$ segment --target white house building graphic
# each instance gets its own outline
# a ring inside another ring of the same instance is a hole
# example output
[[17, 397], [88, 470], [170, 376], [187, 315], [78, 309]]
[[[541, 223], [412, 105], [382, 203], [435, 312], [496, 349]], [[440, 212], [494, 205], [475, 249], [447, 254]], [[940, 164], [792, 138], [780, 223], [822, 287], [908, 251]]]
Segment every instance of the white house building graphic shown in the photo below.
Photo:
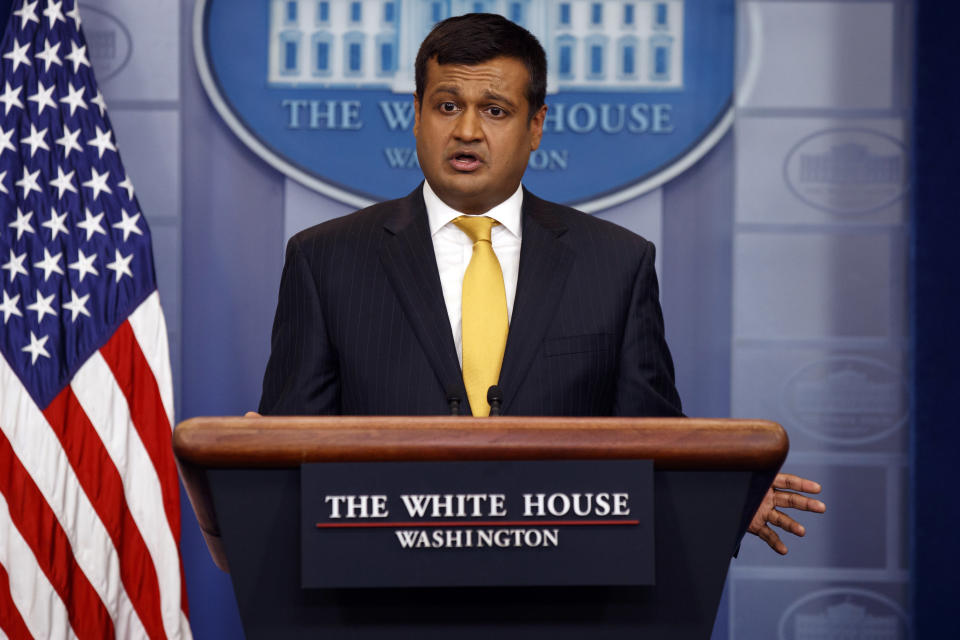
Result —
[[312, 86], [354, 88], [386, 88], [407, 94], [414, 89], [413, 70], [417, 47], [435, 23], [450, 16], [473, 12], [498, 13], [528, 29], [540, 40], [548, 54], [548, 88], [551, 93], [563, 90], [609, 90], [632, 91], [683, 88], [683, 40], [684, 0], [471, 0], [270, 0], [268, 82], [274, 86]]

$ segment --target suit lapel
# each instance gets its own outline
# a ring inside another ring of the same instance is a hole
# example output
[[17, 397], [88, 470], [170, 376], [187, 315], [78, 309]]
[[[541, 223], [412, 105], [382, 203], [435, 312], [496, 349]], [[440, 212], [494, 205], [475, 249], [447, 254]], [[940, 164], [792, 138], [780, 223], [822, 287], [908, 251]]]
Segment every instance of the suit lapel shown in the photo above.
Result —
[[559, 240], [567, 228], [550, 212], [550, 206], [525, 190], [523, 205], [523, 232], [517, 289], [499, 383], [504, 393], [504, 413], [508, 410], [540, 346], [553, 317], [574, 258], [574, 251]]
[[389, 236], [380, 251], [380, 257], [392, 286], [419, 341], [444, 390], [459, 395], [465, 408], [468, 404], [443, 296], [421, 188], [417, 189], [399, 203], [396, 213], [383, 225]]

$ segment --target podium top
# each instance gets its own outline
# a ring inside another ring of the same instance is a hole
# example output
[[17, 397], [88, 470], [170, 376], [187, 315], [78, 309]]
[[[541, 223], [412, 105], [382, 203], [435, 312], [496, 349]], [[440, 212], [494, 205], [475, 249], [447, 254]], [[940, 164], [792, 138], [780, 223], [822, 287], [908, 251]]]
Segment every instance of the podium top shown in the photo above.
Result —
[[295, 467], [307, 462], [533, 459], [652, 459], [658, 469], [779, 469], [788, 451], [788, 437], [779, 424], [761, 420], [677, 418], [462, 417], [436, 416], [411, 417], [337, 416], [333, 417], [192, 418], [177, 426], [173, 439], [174, 452], [181, 463], [210, 468], [249, 467]]

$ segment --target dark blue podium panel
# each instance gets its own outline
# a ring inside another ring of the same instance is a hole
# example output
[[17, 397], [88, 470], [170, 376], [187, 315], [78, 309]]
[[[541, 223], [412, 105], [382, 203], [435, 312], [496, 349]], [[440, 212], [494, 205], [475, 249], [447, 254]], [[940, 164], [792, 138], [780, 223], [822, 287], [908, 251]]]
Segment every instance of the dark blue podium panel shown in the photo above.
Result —
[[446, 587], [342, 589], [303, 588], [301, 554], [301, 472], [299, 468], [226, 468], [209, 470], [207, 474], [247, 640], [302, 640], [318, 638], [450, 640], [486, 640], [490, 638], [522, 638], [526, 640], [621, 640], [626, 637], [648, 640], [708, 640], [711, 632], [729, 562], [739, 539], [752, 473], [740, 471], [694, 471], [654, 469], [655, 586], [578, 586]]
[[304, 588], [531, 586], [646, 586], [654, 584], [653, 463], [648, 460], [552, 460], [542, 461], [314, 463], [301, 466], [301, 583]]

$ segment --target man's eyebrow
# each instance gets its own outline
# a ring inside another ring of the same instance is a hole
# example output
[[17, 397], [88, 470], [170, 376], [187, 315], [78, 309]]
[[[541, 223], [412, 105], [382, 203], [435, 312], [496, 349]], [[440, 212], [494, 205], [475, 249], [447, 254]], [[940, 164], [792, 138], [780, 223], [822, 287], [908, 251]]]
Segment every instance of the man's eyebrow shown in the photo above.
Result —
[[434, 87], [430, 94], [447, 93], [459, 97], [460, 93], [459, 88], [455, 85], [445, 85], [441, 84]]
[[[515, 103], [504, 95], [487, 89], [483, 94], [484, 100], [500, 102], [512, 109], [518, 108]], [[451, 84], [441, 84], [436, 86], [431, 90], [430, 94], [435, 95], [444, 93], [449, 94], [455, 97], [459, 97], [462, 95], [458, 86]]]
[[501, 94], [489, 90], [484, 93], [485, 99], [497, 102], [505, 103], [509, 108], [513, 109], [517, 108], [513, 101]]

